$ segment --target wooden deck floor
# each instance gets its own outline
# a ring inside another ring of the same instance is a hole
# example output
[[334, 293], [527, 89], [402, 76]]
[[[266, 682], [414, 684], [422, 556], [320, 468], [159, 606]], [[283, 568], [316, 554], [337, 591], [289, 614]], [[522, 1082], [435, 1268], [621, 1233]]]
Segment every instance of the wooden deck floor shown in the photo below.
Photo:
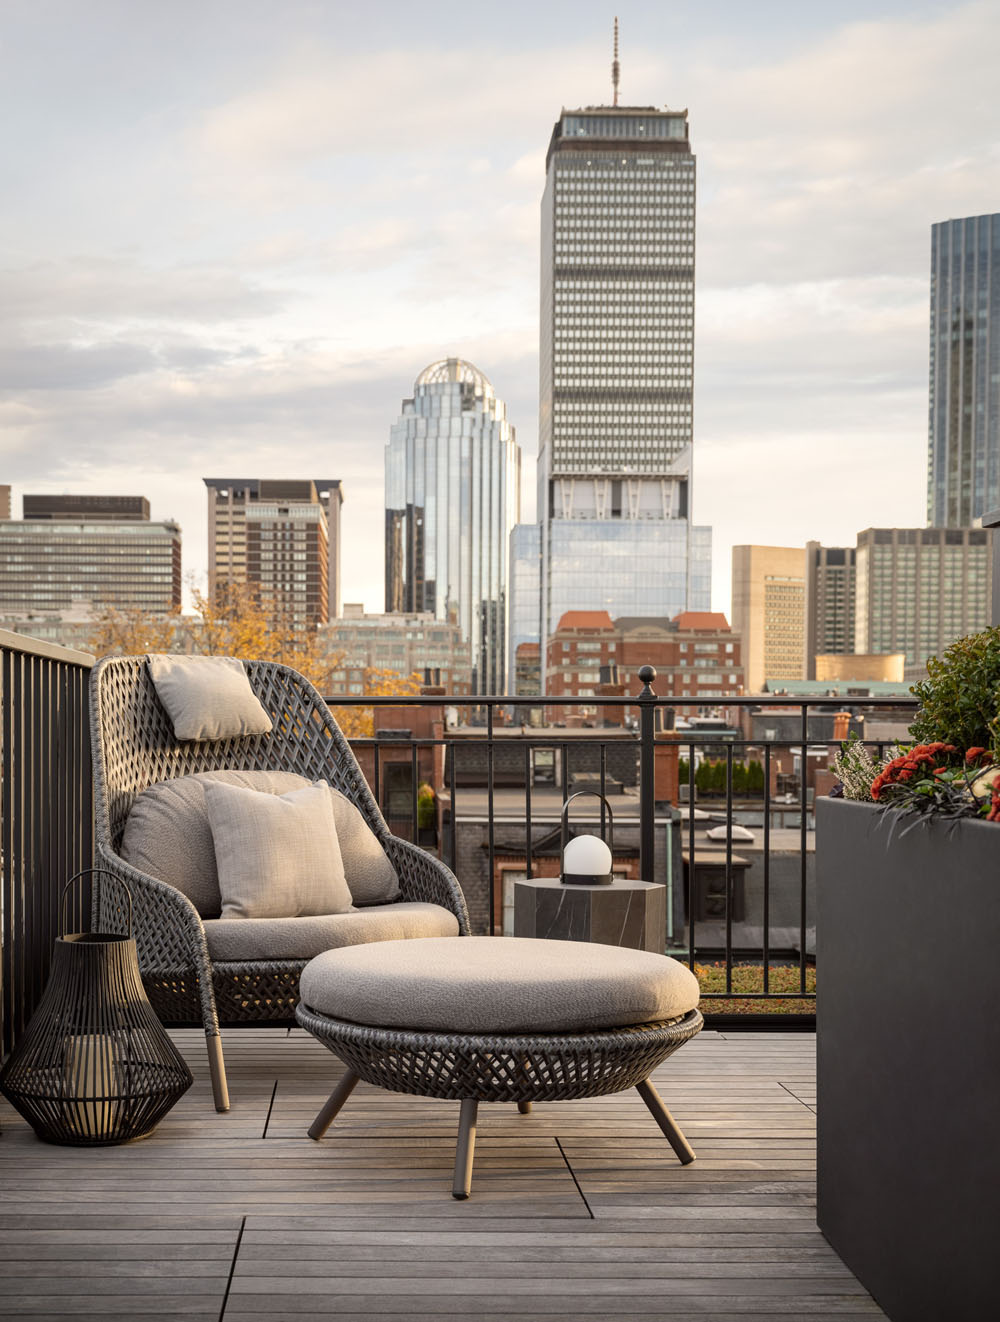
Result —
[[885, 1316], [823, 1241], [814, 1221], [814, 1036], [805, 1033], [703, 1033], [657, 1071], [656, 1084], [698, 1153], [697, 1163], [682, 1169], [634, 1091], [597, 1101], [539, 1105], [529, 1117], [509, 1107], [481, 1107], [472, 1199], [460, 1204], [449, 1196], [458, 1105], [386, 1094], [362, 1084], [322, 1144], [313, 1144], [304, 1133], [341, 1069], [336, 1059], [305, 1034], [253, 1029], [226, 1035], [233, 1111], [218, 1116], [212, 1107], [200, 1032], [175, 1034], [196, 1073], [196, 1084], [150, 1139], [125, 1147], [85, 1150], [42, 1145], [5, 1103], [0, 1102], [0, 1319], [90, 1317], [262, 1322], [266, 1319], [335, 1318], [340, 1322], [418, 1317], [481, 1322], [672, 1319], [871, 1319]]

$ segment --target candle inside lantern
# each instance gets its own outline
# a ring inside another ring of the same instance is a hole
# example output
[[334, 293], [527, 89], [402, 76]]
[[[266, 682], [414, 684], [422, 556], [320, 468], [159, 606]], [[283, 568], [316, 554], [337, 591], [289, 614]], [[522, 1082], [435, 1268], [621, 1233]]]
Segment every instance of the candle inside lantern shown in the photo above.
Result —
[[91, 1139], [108, 1137], [113, 1132], [115, 1111], [114, 1056], [112, 1039], [99, 1034], [86, 1034], [70, 1037], [66, 1040], [63, 1058], [64, 1098], [70, 1124], [84, 1137]]

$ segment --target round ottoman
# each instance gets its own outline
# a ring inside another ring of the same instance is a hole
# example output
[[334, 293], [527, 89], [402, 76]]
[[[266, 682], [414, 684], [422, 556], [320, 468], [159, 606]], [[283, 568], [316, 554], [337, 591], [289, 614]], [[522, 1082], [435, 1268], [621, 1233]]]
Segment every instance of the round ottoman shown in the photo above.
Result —
[[360, 1079], [394, 1091], [462, 1101], [453, 1195], [465, 1199], [470, 1188], [478, 1102], [511, 1102], [527, 1113], [533, 1101], [574, 1099], [609, 1094], [635, 1086], [683, 1164], [695, 1160], [693, 1152], [648, 1079], [653, 1069], [702, 1028], [697, 980], [685, 965], [660, 954], [589, 943], [509, 937], [454, 937], [389, 941], [332, 950], [313, 959], [302, 972], [296, 1020], [346, 1063], [348, 1072], [310, 1128], [309, 1137], [320, 1139]]

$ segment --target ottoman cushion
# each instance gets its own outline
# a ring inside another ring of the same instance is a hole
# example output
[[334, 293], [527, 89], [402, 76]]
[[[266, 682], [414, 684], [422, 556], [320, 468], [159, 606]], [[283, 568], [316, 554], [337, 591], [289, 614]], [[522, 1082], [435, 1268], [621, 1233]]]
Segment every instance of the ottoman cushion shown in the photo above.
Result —
[[507, 937], [466, 937], [460, 938], [392, 941], [329, 951], [312, 960], [302, 972], [301, 1001], [317, 1014], [376, 1027], [477, 1034], [586, 1032], [676, 1018], [698, 1006], [699, 983], [686, 966], [661, 954], [590, 943]]

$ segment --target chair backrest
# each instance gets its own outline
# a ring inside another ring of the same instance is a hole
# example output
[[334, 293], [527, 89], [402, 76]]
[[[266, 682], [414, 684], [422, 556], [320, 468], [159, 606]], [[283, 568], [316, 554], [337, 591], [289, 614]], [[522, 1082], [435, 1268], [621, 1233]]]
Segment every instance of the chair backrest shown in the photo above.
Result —
[[374, 833], [384, 843], [390, 833], [353, 753], [321, 695], [300, 673], [280, 664], [254, 660], [243, 662], [252, 688], [274, 725], [270, 734], [205, 742], [177, 741], [169, 718], [157, 696], [145, 656], [117, 656], [104, 658], [92, 671], [90, 712], [94, 782], [95, 829], [98, 842], [117, 852], [128, 815], [136, 796], [153, 783], [195, 773], [223, 769], [288, 771], [313, 779], [325, 779], [357, 806]]

